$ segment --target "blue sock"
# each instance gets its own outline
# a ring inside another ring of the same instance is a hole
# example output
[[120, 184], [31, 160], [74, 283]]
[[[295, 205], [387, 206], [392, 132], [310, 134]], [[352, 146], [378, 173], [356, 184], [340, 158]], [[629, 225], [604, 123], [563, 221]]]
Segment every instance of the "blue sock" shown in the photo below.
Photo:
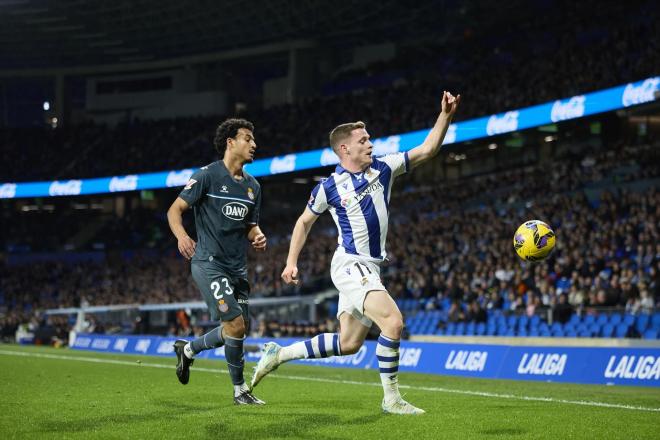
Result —
[[236, 338], [225, 335], [225, 355], [232, 382], [235, 385], [241, 385], [245, 382], [243, 377], [244, 365], [244, 361], [243, 348], [244, 338]]
[[194, 354], [197, 354], [202, 351], [214, 348], [218, 348], [225, 344], [225, 342], [222, 336], [222, 324], [209, 332], [191, 342], [190, 346]]

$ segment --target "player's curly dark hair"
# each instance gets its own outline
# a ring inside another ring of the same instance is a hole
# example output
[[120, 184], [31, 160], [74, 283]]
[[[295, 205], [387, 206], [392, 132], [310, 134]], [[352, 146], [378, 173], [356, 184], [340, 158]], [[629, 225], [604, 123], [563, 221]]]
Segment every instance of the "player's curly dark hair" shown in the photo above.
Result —
[[223, 154], [226, 148], [226, 142], [228, 138], [234, 138], [237, 136], [239, 128], [244, 128], [254, 132], [254, 125], [249, 121], [245, 119], [235, 118], [230, 118], [223, 122], [217, 127], [213, 143], [216, 150], [219, 154]]

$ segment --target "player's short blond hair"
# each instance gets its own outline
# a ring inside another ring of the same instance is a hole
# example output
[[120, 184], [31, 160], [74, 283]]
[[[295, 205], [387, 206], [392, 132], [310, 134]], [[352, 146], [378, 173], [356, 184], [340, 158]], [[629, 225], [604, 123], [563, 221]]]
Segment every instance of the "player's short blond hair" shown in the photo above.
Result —
[[367, 126], [364, 122], [360, 121], [345, 123], [337, 126], [330, 132], [329, 137], [330, 144], [334, 152], [339, 156], [339, 147], [344, 140], [348, 138], [353, 130], [358, 129], [363, 129]]

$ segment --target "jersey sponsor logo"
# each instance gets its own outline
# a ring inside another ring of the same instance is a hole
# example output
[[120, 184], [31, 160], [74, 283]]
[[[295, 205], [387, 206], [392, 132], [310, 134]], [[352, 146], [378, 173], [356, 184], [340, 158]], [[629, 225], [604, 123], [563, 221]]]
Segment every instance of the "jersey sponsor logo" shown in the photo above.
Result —
[[362, 201], [366, 196], [378, 191], [384, 190], [384, 188], [380, 181], [381, 180], [377, 180], [371, 184], [363, 191], [355, 196], [355, 200], [358, 202]]
[[492, 135], [509, 132], [517, 130], [518, 126], [518, 121], [519, 111], [510, 111], [501, 116], [493, 115], [488, 119], [486, 130], [488, 135]]
[[166, 180], [166, 187], [173, 187], [184, 186], [189, 180], [193, 174], [193, 169], [185, 169], [178, 171], [172, 171], [168, 173]]
[[0, 186], [0, 198], [13, 198], [15, 197], [17, 185], [13, 183], [6, 183], [1, 185]]
[[56, 181], [52, 182], [49, 188], [49, 195], [54, 196], [77, 195], [81, 194], [82, 184], [82, 180], [70, 180], [64, 182]]
[[373, 156], [382, 156], [388, 154], [399, 152], [400, 148], [400, 144], [401, 136], [397, 135], [393, 135], [383, 139], [377, 139], [373, 141]]
[[449, 370], [470, 371], [483, 371], [486, 365], [488, 353], [484, 351], [453, 350], [451, 350], [445, 364], [445, 369]]
[[637, 379], [645, 380], [656, 380], [660, 379], [660, 356], [629, 356], [625, 355], [620, 357], [613, 354], [610, 358], [603, 377], [608, 378]]
[[138, 185], [138, 175], [128, 175], [123, 177], [116, 176], [111, 179], [109, 186], [109, 191], [112, 192], [128, 191], [132, 191], [136, 189]]
[[192, 187], [196, 182], [197, 184], [197, 180], [190, 178], [192, 179], [189, 179], [184, 188], [184, 190], [188, 190], [192, 189]]
[[571, 98], [565, 103], [560, 100], [555, 101], [551, 110], [551, 120], [554, 122], [582, 117], [585, 112], [585, 105], [586, 97], [583, 95], [579, 95]]
[[567, 354], [549, 353], [524, 353], [517, 369], [517, 374], [538, 375], [556, 375], [560, 376], [563, 374], [567, 360]]
[[271, 162], [270, 169], [271, 174], [284, 173], [294, 171], [296, 164], [296, 154], [290, 154], [280, 157], [274, 157]]
[[244, 219], [247, 215], [248, 211], [248, 207], [240, 202], [231, 202], [223, 205], [222, 211], [224, 216], [230, 219], [239, 221]]
[[631, 83], [627, 84], [622, 95], [622, 103], [624, 107], [626, 107], [655, 100], [654, 92], [658, 90], [660, 85], [660, 77], [647, 78], [642, 84], [636, 87]]

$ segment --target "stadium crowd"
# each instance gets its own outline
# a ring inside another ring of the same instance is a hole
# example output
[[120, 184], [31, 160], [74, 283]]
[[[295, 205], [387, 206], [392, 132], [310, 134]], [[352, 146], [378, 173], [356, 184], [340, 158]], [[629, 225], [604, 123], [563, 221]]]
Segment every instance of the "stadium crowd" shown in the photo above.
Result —
[[[440, 310], [447, 322], [475, 321], [482, 323], [493, 309], [530, 316], [550, 309], [558, 323], [567, 320], [576, 309], [585, 312], [594, 307], [620, 307], [631, 313], [650, 313], [660, 300], [660, 195], [657, 185], [660, 148], [656, 145], [622, 146], [561, 161], [547, 173], [542, 165], [425, 186], [401, 186], [393, 192], [391, 225], [388, 240], [390, 262], [383, 269], [384, 283], [397, 300], [415, 300], [408, 314], [420, 309]], [[78, 305], [82, 298], [90, 304], [164, 303], [200, 299], [186, 262], [176, 255], [173, 243], [169, 251], [154, 257], [137, 253], [131, 260], [111, 255], [108, 261], [71, 264], [44, 262], [21, 266], [1, 266], [0, 304], [9, 312], [2, 321], [4, 328], [31, 319], [37, 310]], [[296, 287], [283, 286], [279, 278], [288, 249], [288, 235], [272, 234], [268, 254], [249, 253], [252, 296], [275, 296], [303, 293]], [[336, 244], [336, 233], [328, 215], [323, 217], [299, 260], [304, 289], [317, 290], [331, 286], [328, 275], [330, 260]], [[531, 218], [543, 219], [555, 228], [558, 238], [557, 249], [548, 261], [533, 265], [522, 263], [512, 250], [511, 235], [519, 224]], [[289, 333], [307, 325], [282, 323], [278, 331]], [[295, 218], [276, 221], [292, 226]], [[141, 221], [138, 229], [149, 226]], [[593, 191], [603, 189], [599, 196]]]
[[[260, 158], [318, 148], [327, 144], [327, 133], [330, 128], [347, 120], [365, 120], [372, 135], [377, 137], [431, 127], [437, 115], [441, 89], [458, 91], [469, 98], [464, 100], [458, 119], [467, 119], [548, 101], [656, 75], [660, 36], [658, 10], [651, 2], [618, 3], [602, 9], [600, 1], [575, 2], [564, 1], [560, 8], [543, 1], [535, 6], [523, 5], [519, 11], [506, 9], [507, 21], [517, 23], [507, 30], [465, 29], [463, 35], [437, 48], [427, 44], [404, 46], [393, 59], [343, 73], [326, 84], [323, 95], [268, 109], [250, 108], [240, 115], [255, 121]], [[4, 181], [46, 180], [106, 176], [191, 167], [210, 162], [214, 156], [211, 144], [215, 127], [225, 116], [186, 118], [159, 121], [133, 120], [111, 127], [88, 122], [74, 127], [0, 129], [0, 139], [7, 157], [0, 164], [0, 175]], [[443, 53], [442, 57], [430, 60], [427, 53]], [[517, 12], [522, 14], [518, 22], [514, 17]]]

